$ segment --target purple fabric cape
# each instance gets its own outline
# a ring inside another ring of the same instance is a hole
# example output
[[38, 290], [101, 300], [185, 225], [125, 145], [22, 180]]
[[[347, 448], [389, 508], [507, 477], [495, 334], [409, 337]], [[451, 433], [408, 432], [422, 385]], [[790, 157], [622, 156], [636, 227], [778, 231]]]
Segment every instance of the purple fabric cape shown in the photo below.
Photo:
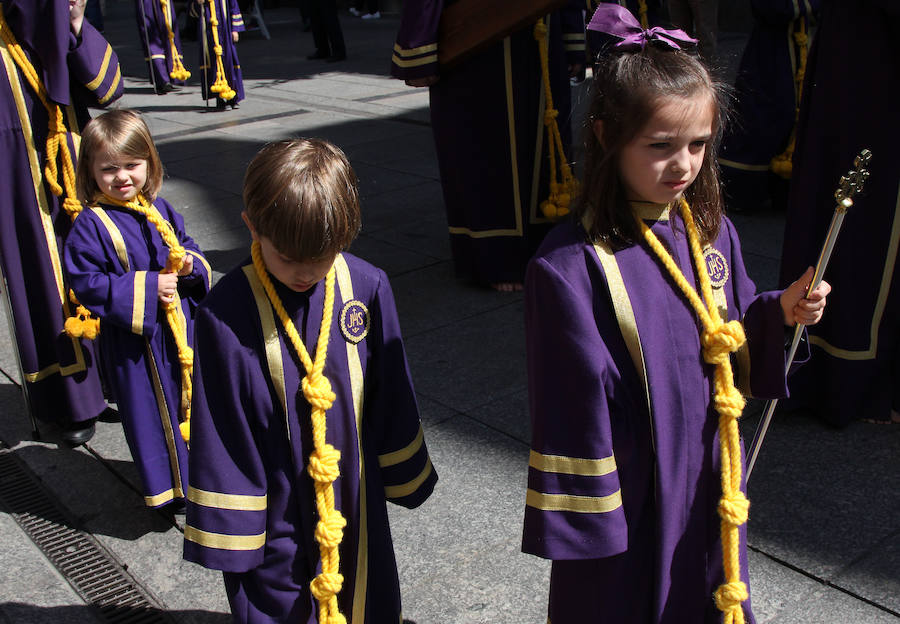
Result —
[[[16, 330], [15, 338], [34, 414], [41, 419], [77, 422], [93, 418], [105, 409], [92, 348], [87, 341], [72, 340], [63, 334], [64, 321], [72, 310], [68, 302], [61, 266], [62, 242], [72, 223], [43, 179], [48, 121], [48, 114], [12, 61], [5, 53], [0, 60], [0, 168], [4, 172], [0, 192], [0, 264], [7, 283]], [[68, 128], [77, 134], [90, 117], [86, 107], [106, 104], [121, 96], [122, 86], [117, 57], [105, 39], [86, 21], [78, 39], [69, 32], [67, 1], [2, 0], [3, 9], [14, 34], [39, 74], [44, 76], [52, 101], [72, 104], [63, 108]], [[71, 135], [69, 145], [73, 155], [78, 153]]]
[[[232, 31], [243, 32], [245, 27], [237, 0], [216, 0], [216, 5], [218, 24], [218, 39], [223, 51], [222, 56], [225, 77], [229, 85], [236, 93], [236, 102], [245, 98], [240, 63], [235, 44], [232, 40]], [[209, 87], [216, 81], [216, 59], [208, 2], [202, 2], [202, 20], [198, 21], [199, 63], [198, 70], [201, 83], [203, 99], [215, 99], [217, 95], [209, 91]], [[204, 45], [204, 32], [206, 40]]]
[[[174, 61], [168, 37], [168, 30], [160, 0], [135, 0], [135, 14], [139, 32], [138, 34], [145, 58], [153, 75], [150, 81], [159, 87], [166, 83], [184, 84], [184, 81], [172, 79], [170, 75]], [[179, 29], [175, 16], [174, 2], [169, 2], [170, 19], [174, 35], [174, 42], [180, 58], [190, 72], [191, 70], [184, 61]]]
[[[190, 456], [191, 490], [188, 498], [184, 558], [225, 572], [225, 584], [236, 623], [286, 622], [313, 623], [318, 620], [308, 587], [319, 563], [319, 550], [313, 536], [316, 520], [314, 488], [306, 469], [312, 444], [309, 406], [299, 390], [301, 377], [297, 359], [277, 317], [262, 318], [245, 266], [257, 282], [250, 261], [221, 278], [199, 309], [196, 321], [195, 383]], [[379, 623], [400, 621], [399, 585], [385, 500], [408, 507], [419, 506], [430, 494], [437, 479], [425, 446], [390, 286], [384, 272], [345, 252], [352, 288], [352, 298], [368, 308], [369, 333], [354, 347], [340, 331], [344, 294], [336, 282], [333, 321], [324, 373], [338, 397], [327, 413], [327, 440], [341, 452], [340, 476], [334, 484], [335, 506], [348, 521], [340, 547], [340, 573], [345, 577], [338, 604], [349, 621]], [[291, 291], [272, 279], [309, 352], [314, 353], [322, 314], [324, 283], [303, 294]], [[353, 404], [351, 353], [358, 353], [363, 381], [362, 414], [357, 418]], [[278, 388], [283, 388], [287, 419]], [[270, 360], [282, 363], [272, 373]], [[365, 469], [360, 478], [360, 448]], [[269, 311], [264, 292], [259, 301]], [[367, 561], [363, 575], [357, 562]]]
[[[142, 482], [146, 505], [156, 507], [185, 496], [187, 487], [187, 450], [178, 429], [181, 412], [181, 371], [176, 344], [157, 296], [158, 274], [165, 266], [169, 250], [156, 229], [144, 216], [118, 206], [100, 205], [111, 225], [88, 207], [76, 219], [66, 242], [64, 256], [65, 268], [79, 301], [101, 319], [101, 331], [97, 339], [104, 378], [118, 406], [125, 435]], [[183, 219], [164, 199], [158, 198], [152, 203], [173, 227], [180, 242], [194, 257], [192, 274], [179, 278], [178, 290], [191, 341], [192, 313], [197, 303], [209, 289], [210, 271], [196, 244], [185, 232]], [[129, 267], [124, 267], [120, 255], [124, 252]]]
[[[552, 231], [530, 264], [526, 281], [526, 340], [533, 436], [522, 550], [552, 560], [549, 615], [554, 624], [606, 621], [622, 624], [721, 622], [711, 595], [723, 579], [719, 524], [716, 508], [720, 495], [717, 417], [711, 404], [712, 367], [702, 361], [697, 317], [655, 257], [644, 245], [632, 245], [614, 253], [623, 288], [608, 276], [581, 226], [568, 221]], [[730, 273], [723, 289], [730, 319], [743, 319], [748, 339], [747, 353], [735, 357], [739, 381], [761, 397], [784, 396], [784, 329], [777, 291], [757, 296], [744, 268], [734, 227], [726, 219], [713, 246], [724, 256]], [[692, 286], [696, 280], [681, 217], [651, 222], [652, 230], [668, 248]], [[616, 314], [624, 298], [630, 302], [649, 388], [649, 399]], [[747, 583], [746, 525], [742, 534], [742, 576]], [[744, 605], [749, 622], [753, 622], [749, 599]]]

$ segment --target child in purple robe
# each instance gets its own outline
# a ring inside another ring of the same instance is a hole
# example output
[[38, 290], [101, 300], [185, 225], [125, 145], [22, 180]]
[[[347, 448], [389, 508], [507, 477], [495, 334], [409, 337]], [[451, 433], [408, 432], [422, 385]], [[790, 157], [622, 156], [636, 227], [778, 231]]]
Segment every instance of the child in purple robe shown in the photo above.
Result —
[[719, 90], [700, 61], [683, 49], [696, 43], [681, 31], [643, 30], [626, 8], [602, 3], [588, 28], [605, 34], [608, 42], [595, 67], [582, 194], [573, 219], [554, 228], [529, 266], [526, 279], [526, 329], [530, 403], [533, 428], [522, 550], [552, 560], [548, 622], [684, 623], [753, 622], [747, 585], [745, 527], [748, 505], [743, 490], [741, 446], [736, 421], [745, 403], [741, 392], [764, 398], [784, 396], [784, 327], [818, 322], [830, 288], [824, 281], [805, 299], [812, 269], [784, 291], [758, 294], [744, 267], [734, 226], [724, 216], [714, 157], [721, 121]]
[[136, 112], [115, 109], [91, 121], [83, 131], [76, 180], [78, 196], [85, 206], [76, 219], [64, 245], [64, 267], [78, 301], [101, 319], [98, 343], [102, 372], [120, 412], [124, 433], [142, 481], [145, 503], [152, 508], [175, 502], [175, 511], [182, 505], [187, 489], [187, 447], [180, 430], [189, 413], [192, 313], [198, 300], [209, 290], [211, 271], [195, 242], [186, 234], [182, 216], [157, 194], [162, 182], [162, 165], [146, 124]]
[[269, 144], [251, 162], [244, 181], [244, 220], [253, 236], [252, 257], [223, 277], [199, 308], [196, 323], [196, 386], [191, 423], [190, 487], [188, 495], [184, 558], [224, 572], [225, 585], [235, 623], [396, 623], [402, 621], [398, 576], [388, 521], [386, 500], [413, 509], [429, 497], [437, 479], [424, 440], [391, 289], [384, 272], [345, 252], [360, 228], [357, 179], [341, 150], [321, 140], [300, 139]]

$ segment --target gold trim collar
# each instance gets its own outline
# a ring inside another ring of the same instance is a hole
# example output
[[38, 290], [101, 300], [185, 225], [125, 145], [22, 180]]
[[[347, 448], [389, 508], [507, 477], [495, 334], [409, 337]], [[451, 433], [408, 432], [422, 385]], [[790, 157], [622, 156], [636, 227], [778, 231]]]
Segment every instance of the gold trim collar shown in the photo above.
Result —
[[649, 202], [635, 201], [630, 201], [629, 203], [635, 216], [643, 220], [654, 221], [668, 221], [670, 212], [671, 204], [661, 204]]

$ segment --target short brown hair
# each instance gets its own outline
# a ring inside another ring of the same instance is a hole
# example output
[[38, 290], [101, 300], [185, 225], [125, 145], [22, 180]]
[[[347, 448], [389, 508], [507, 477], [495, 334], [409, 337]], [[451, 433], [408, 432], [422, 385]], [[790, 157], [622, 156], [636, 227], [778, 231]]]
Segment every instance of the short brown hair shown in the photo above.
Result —
[[95, 180], [92, 169], [93, 159], [104, 151], [147, 161], [147, 178], [141, 193], [150, 201], [154, 200], [161, 187], [163, 175], [163, 167], [148, 127], [138, 112], [126, 109], [116, 109], [107, 112], [90, 121], [83, 130], [79, 151], [76, 175], [76, 190], [79, 201], [89, 203], [97, 201], [102, 194]]
[[345, 155], [338, 147], [322, 139], [300, 138], [269, 143], [255, 156], [248, 168], [244, 180], [243, 197], [247, 218], [258, 235], [267, 237], [280, 253], [294, 260], [303, 261], [333, 256], [350, 246], [361, 228], [357, 178]]

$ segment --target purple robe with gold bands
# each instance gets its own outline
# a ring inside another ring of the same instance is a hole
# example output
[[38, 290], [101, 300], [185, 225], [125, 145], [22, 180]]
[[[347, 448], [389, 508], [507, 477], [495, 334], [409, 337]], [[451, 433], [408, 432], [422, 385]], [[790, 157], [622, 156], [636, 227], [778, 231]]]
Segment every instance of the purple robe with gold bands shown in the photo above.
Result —
[[[69, 302], [61, 263], [62, 244], [72, 222], [44, 180], [45, 153], [49, 114], [15, 64], [6, 45], [0, 41], [0, 170], [4, 171], [0, 191], [0, 263], [8, 288], [16, 330], [16, 343], [34, 414], [41, 419], [77, 422], [95, 417], [106, 408], [90, 343], [69, 338], [63, 332], [64, 321], [75, 309]], [[88, 106], [104, 106], [122, 95], [122, 84], [118, 58], [106, 40], [85, 20], [79, 38], [70, 33], [68, 1], [64, 0], [1, 0], [6, 21], [41, 78], [52, 101], [59, 103], [65, 116], [71, 153], [76, 156], [81, 126], [89, 120]]]
[[[391, 75], [406, 80], [439, 74], [440, 80], [430, 88], [431, 117], [456, 273], [481, 283], [522, 282], [526, 263], [551, 225], [540, 212], [540, 203], [548, 197], [549, 171], [546, 130], [543, 124], [544, 97], [537, 43], [530, 25], [448, 70], [439, 67], [437, 33], [444, 1], [417, 0], [404, 2], [402, 21], [393, 52]], [[554, 104], [559, 113], [557, 120], [569, 158], [570, 97], [567, 64], [584, 63], [584, 26], [580, 1], [549, 16], [549, 71]]]
[[[148, 506], [156, 507], [184, 497], [187, 490], [187, 450], [178, 428], [181, 414], [181, 369], [177, 348], [157, 293], [159, 272], [165, 267], [169, 251], [156, 228], [144, 216], [122, 207], [103, 204], [86, 208], [76, 219], [65, 245], [65, 268], [79, 301], [101, 319], [101, 330], [97, 339], [104, 378], [118, 406], [126, 439], [142, 481], [145, 501]], [[190, 343], [192, 310], [210, 287], [211, 270], [194, 241], [186, 234], [182, 217], [161, 197], [152, 203], [163, 218], [171, 224], [180, 243], [193, 258], [193, 272], [178, 279], [178, 293]]]
[[[190, 485], [184, 557], [210, 568], [225, 570], [226, 589], [236, 623], [280, 622], [315, 623], [318, 617], [308, 587], [319, 566], [319, 549], [314, 537], [316, 519], [314, 487], [306, 469], [312, 447], [310, 408], [301, 391], [301, 366], [250, 262], [224, 276], [197, 311], [194, 408], [191, 424]], [[426, 449], [391, 290], [385, 273], [346, 252], [337, 257], [333, 318], [324, 373], [337, 397], [327, 414], [326, 440], [341, 452], [340, 476], [334, 483], [335, 507], [348, 520], [340, 547], [340, 571], [344, 580], [338, 603], [348, 622], [397, 623], [401, 618], [399, 584], [385, 501], [412, 508], [424, 502], [438, 480]], [[314, 354], [323, 310], [324, 282], [303, 293], [293, 292], [272, 279], [309, 352]]]
[[[216, 15], [218, 22], [218, 39], [222, 49], [222, 57], [225, 76], [229, 86], [236, 92], [235, 102], [245, 99], [240, 62], [235, 44], [232, 39], [232, 32], [244, 32], [245, 27], [237, 0], [215, 0]], [[216, 81], [216, 60], [211, 22], [209, 1], [204, 0], [193, 10], [203, 15], [198, 22], [198, 39], [200, 47], [198, 74], [200, 78], [203, 100], [214, 99], [218, 95], [208, 90]], [[194, 0], [196, 6], [198, 0]]]
[[[138, 36], [152, 75], [150, 81], [159, 89], [164, 83], [184, 84], [184, 81], [171, 78], [170, 74], [174, 62], [172, 48], [168, 36], [168, 30], [161, 0], [135, 0], [135, 13], [139, 31]], [[169, 20], [174, 36], [174, 41], [178, 57], [190, 72], [183, 57], [182, 47], [179, 29], [176, 21], [174, 0], [169, 0], [167, 6], [169, 14]]]
[[[711, 594], [724, 579], [717, 506], [720, 497], [718, 419], [711, 402], [712, 367], [702, 361], [697, 316], [646, 244], [633, 245], [612, 253], [608, 247], [588, 245], [583, 227], [567, 221], [552, 231], [529, 266], [526, 282], [526, 328], [530, 405], [533, 428], [522, 550], [552, 560], [549, 613], [552, 624], [607, 621], [621, 624], [721, 622]], [[722, 254], [708, 261], [726, 281], [714, 291], [717, 304], [732, 319], [742, 319], [749, 342], [734, 357], [737, 387], [761, 397], [784, 396], [784, 321], [777, 291], [758, 295], [744, 268], [736, 232], [726, 218], [712, 247]], [[682, 220], [657, 205], [636, 207], [696, 289], [695, 275]], [[742, 576], [747, 583], [746, 551], [741, 548]], [[749, 599], [745, 604], [748, 622], [753, 622]], [[741, 528], [742, 548], [746, 546], [746, 526]]]

